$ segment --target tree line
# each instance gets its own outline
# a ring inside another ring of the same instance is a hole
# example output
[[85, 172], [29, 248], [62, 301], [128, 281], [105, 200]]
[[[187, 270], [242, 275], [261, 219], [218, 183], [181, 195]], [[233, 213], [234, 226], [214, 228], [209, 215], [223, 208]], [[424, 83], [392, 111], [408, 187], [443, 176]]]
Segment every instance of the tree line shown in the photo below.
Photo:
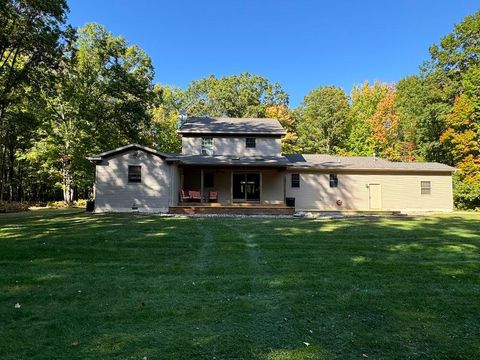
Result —
[[76, 30], [66, 23], [66, 16], [69, 10], [66, 0], [29, 1], [25, 0], [5, 0], [0, 6], [0, 200], [41, 202], [62, 199], [68, 204], [79, 198], [91, 197], [94, 178], [94, 166], [85, 159], [88, 155], [105, 151], [129, 143], [136, 142], [167, 152], [180, 152], [181, 142], [176, 130], [180, 113], [185, 110], [189, 116], [276, 117], [288, 131], [282, 143], [284, 153], [325, 153], [345, 155], [378, 156], [394, 161], [436, 161], [455, 166], [459, 169], [454, 176], [454, 197], [458, 208], [480, 208], [480, 11], [467, 17], [430, 49], [430, 59], [419, 67], [419, 72], [406, 77], [395, 84], [368, 82], [355, 86], [350, 95], [337, 86], [322, 86], [309, 92], [298, 107], [290, 108], [288, 95], [279, 83], [272, 82], [262, 76], [246, 73], [222, 77], [211, 76], [193, 81], [184, 89], [153, 83], [154, 71], [150, 57], [140, 48], [120, 36], [115, 36], [101, 25], [92, 23]]

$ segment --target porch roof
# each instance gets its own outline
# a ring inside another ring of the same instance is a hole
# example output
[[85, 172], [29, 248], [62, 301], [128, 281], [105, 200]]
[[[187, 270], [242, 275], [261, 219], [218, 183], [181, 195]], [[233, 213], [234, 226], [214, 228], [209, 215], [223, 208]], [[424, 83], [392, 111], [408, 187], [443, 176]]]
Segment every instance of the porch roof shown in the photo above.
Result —
[[176, 156], [171, 156], [166, 159], [168, 161], [175, 161], [184, 165], [201, 165], [212, 166], [216, 165], [229, 166], [250, 166], [265, 167], [263, 166], [272, 167], [285, 167], [289, 164], [289, 160], [283, 156], [260, 156], [252, 157], [236, 156], [216, 155], [212, 156], [198, 155], [174, 155]]

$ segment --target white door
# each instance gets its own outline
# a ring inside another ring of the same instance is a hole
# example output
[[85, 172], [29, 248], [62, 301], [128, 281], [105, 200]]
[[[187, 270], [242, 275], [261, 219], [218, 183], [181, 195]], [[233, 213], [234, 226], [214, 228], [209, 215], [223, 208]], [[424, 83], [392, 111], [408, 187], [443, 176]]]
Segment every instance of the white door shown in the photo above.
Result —
[[369, 205], [371, 210], [379, 210], [382, 208], [381, 195], [381, 185], [379, 184], [369, 184]]

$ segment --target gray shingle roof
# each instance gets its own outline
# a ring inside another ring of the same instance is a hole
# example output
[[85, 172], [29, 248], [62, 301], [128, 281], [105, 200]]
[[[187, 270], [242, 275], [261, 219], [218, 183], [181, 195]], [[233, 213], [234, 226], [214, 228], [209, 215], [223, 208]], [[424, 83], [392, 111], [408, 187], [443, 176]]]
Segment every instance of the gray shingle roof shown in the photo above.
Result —
[[177, 132], [184, 134], [241, 134], [264, 135], [273, 135], [280, 136], [285, 134], [285, 131], [277, 119], [267, 118], [238, 118], [216, 117], [193, 117], [187, 118]]
[[290, 162], [285, 156], [258, 156], [254, 157], [234, 156], [215, 156], [193, 155], [175, 155], [167, 158], [166, 161], [178, 161], [182, 164], [189, 165], [214, 165], [247, 166], [261, 166], [286, 167]]
[[95, 155], [87, 157], [88, 160], [93, 161], [98, 161], [111, 156], [124, 152], [132, 150], [142, 150], [148, 153], [164, 158], [172, 154], [159, 152], [154, 149], [134, 143], [133, 143], [108, 151]]
[[454, 172], [456, 168], [439, 163], [431, 162], [394, 162], [379, 158], [356, 156], [341, 156], [322, 154], [294, 154], [285, 156], [291, 163], [291, 167], [304, 168], [348, 170], [382, 170], [405, 171], [433, 171]]

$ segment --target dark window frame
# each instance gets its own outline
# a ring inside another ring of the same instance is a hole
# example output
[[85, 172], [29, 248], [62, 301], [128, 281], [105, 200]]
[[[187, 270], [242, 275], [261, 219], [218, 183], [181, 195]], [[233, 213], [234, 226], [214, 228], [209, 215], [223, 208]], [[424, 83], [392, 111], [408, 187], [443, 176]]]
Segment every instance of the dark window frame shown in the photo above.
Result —
[[[431, 181], [421, 181], [420, 184], [421, 195], [431, 195], [431, 190], [432, 186]], [[426, 185], [428, 186], [423, 186]]]
[[329, 174], [329, 184], [331, 188], [337, 188], [338, 186], [338, 174], [334, 173], [335, 174]]
[[292, 173], [291, 176], [291, 187], [294, 188], [300, 188], [300, 174], [298, 173]]
[[128, 165], [128, 183], [141, 183], [142, 181], [142, 166], [140, 165]]
[[245, 144], [246, 148], [256, 148], [256, 138], [254, 137], [246, 137], [245, 140]]

